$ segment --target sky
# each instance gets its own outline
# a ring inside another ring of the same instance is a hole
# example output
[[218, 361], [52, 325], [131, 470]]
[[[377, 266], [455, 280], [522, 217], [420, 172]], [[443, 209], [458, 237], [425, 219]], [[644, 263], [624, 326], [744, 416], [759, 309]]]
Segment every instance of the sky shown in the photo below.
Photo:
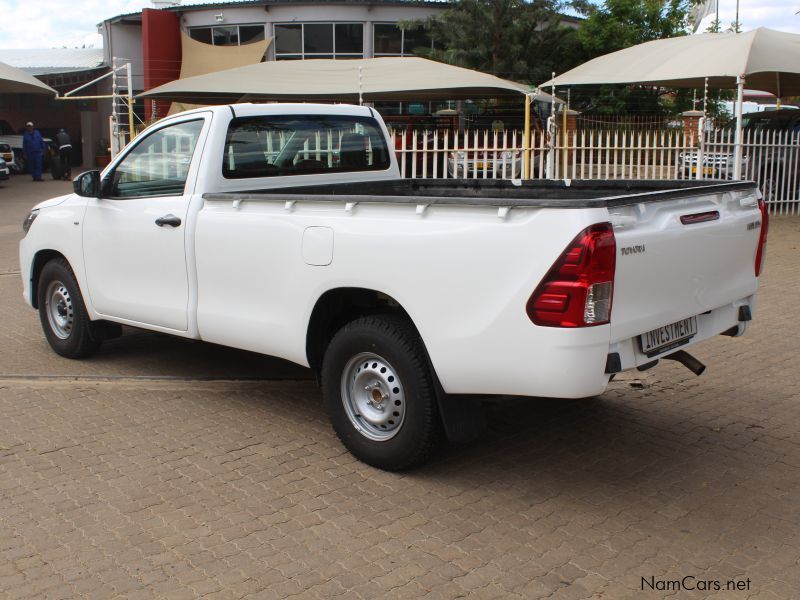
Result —
[[[101, 38], [96, 32], [96, 24], [108, 18], [121, 14], [135, 12], [153, 5], [147, 0], [0, 0], [0, 48], [32, 48], [102, 46]], [[745, 31], [761, 26], [800, 34], [800, 0], [740, 0], [740, 17]], [[720, 17], [724, 28], [735, 20], [736, 0], [720, 0]], [[701, 25], [700, 30], [704, 30], [714, 17], [708, 16]], [[184, 4], [202, 4], [212, 0], [193, 0]]]
[[[102, 46], [102, 39], [97, 33], [96, 25], [106, 19], [122, 14], [137, 12], [144, 8], [152, 8], [152, 2], [148, 0], [0, 0], [0, 48], [12, 48], [23, 49], [61, 47]], [[187, 4], [204, 4], [211, 0], [190, 0], [182, 3]]]

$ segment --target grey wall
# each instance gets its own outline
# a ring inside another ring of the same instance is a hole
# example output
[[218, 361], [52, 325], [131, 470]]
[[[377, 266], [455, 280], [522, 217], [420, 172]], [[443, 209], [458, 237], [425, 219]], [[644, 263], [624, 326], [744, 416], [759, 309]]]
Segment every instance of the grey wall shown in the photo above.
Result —
[[[299, 22], [359, 22], [365, 24], [364, 34], [364, 56], [368, 58], [372, 57], [372, 23], [395, 22], [423, 19], [441, 12], [445, 7], [416, 6], [340, 5], [327, 4], [292, 4], [264, 7], [238, 7], [222, 9], [198, 10], [186, 11], [181, 18], [181, 25], [184, 30], [194, 27], [222, 25], [265, 24], [267, 36], [272, 37], [273, 33], [272, 26], [276, 23]], [[267, 56], [270, 61], [274, 59], [274, 46], [270, 45]], [[222, 22], [217, 21], [215, 16], [220, 14], [224, 17]]]
[[112, 58], [116, 56], [118, 64], [129, 61], [132, 63], [134, 90], [139, 92], [144, 90], [143, 80], [142, 37], [141, 23], [136, 24], [121, 22], [114, 23], [104, 22], [99, 30], [103, 37], [104, 53], [104, 59], [109, 66], [112, 64]]

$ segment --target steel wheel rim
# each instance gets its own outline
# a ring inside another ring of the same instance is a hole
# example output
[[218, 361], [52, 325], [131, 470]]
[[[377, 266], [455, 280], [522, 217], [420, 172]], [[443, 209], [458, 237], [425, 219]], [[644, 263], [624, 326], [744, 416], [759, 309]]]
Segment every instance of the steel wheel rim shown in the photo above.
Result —
[[399, 432], [403, 425], [406, 409], [406, 402], [404, 394], [404, 387], [396, 371], [387, 360], [374, 353], [360, 353], [349, 360], [342, 372], [341, 387], [341, 395], [344, 409], [349, 420], [359, 433], [371, 440], [381, 442], [390, 440]]
[[73, 303], [69, 292], [64, 284], [61, 281], [55, 280], [48, 285], [45, 295], [45, 310], [51, 331], [60, 339], [67, 339], [70, 335], [72, 331], [74, 322], [74, 312]]

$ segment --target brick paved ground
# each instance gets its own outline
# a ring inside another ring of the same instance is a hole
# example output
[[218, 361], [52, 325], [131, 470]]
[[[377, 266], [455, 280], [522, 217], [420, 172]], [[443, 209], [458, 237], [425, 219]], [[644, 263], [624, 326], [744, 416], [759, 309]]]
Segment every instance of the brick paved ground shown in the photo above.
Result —
[[[473, 445], [449, 448], [434, 463], [406, 475], [387, 474], [359, 464], [343, 451], [328, 427], [317, 389], [302, 369], [252, 355], [138, 332], [115, 341], [95, 359], [78, 363], [58, 358], [45, 347], [35, 313], [22, 305], [15, 253], [19, 224], [33, 200], [66, 188], [56, 182], [35, 185], [17, 177], [0, 191], [0, 445], [0, 597], [179, 598], [377, 597], [384, 598], [656, 598], [666, 595], [690, 598], [796, 598], [800, 593], [800, 359], [798, 355], [800, 287], [800, 219], [774, 219], [757, 320], [744, 339], [719, 338], [695, 351], [710, 368], [700, 379], [673, 363], [616, 381], [605, 395], [593, 401], [499, 400], [489, 405], [489, 432]], [[688, 575], [711, 580], [750, 580], [749, 592], [641, 592], [641, 578], [674, 579]]]

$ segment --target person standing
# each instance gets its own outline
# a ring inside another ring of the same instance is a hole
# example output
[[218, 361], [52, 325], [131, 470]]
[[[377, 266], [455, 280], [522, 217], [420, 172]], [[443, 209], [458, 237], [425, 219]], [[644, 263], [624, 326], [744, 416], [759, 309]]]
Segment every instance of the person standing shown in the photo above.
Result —
[[71, 139], [65, 129], [61, 128], [56, 136], [56, 141], [58, 148], [62, 172], [62, 178], [66, 180], [71, 179], [71, 154], [72, 150]]
[[43, 181], [42, 175], [43, 153], [45, 148], [45, 144], [41, 134], [30, 121], [26, 123], [26, 129], [23, 135], [23, 156], [25, 160], [34, 181]]

